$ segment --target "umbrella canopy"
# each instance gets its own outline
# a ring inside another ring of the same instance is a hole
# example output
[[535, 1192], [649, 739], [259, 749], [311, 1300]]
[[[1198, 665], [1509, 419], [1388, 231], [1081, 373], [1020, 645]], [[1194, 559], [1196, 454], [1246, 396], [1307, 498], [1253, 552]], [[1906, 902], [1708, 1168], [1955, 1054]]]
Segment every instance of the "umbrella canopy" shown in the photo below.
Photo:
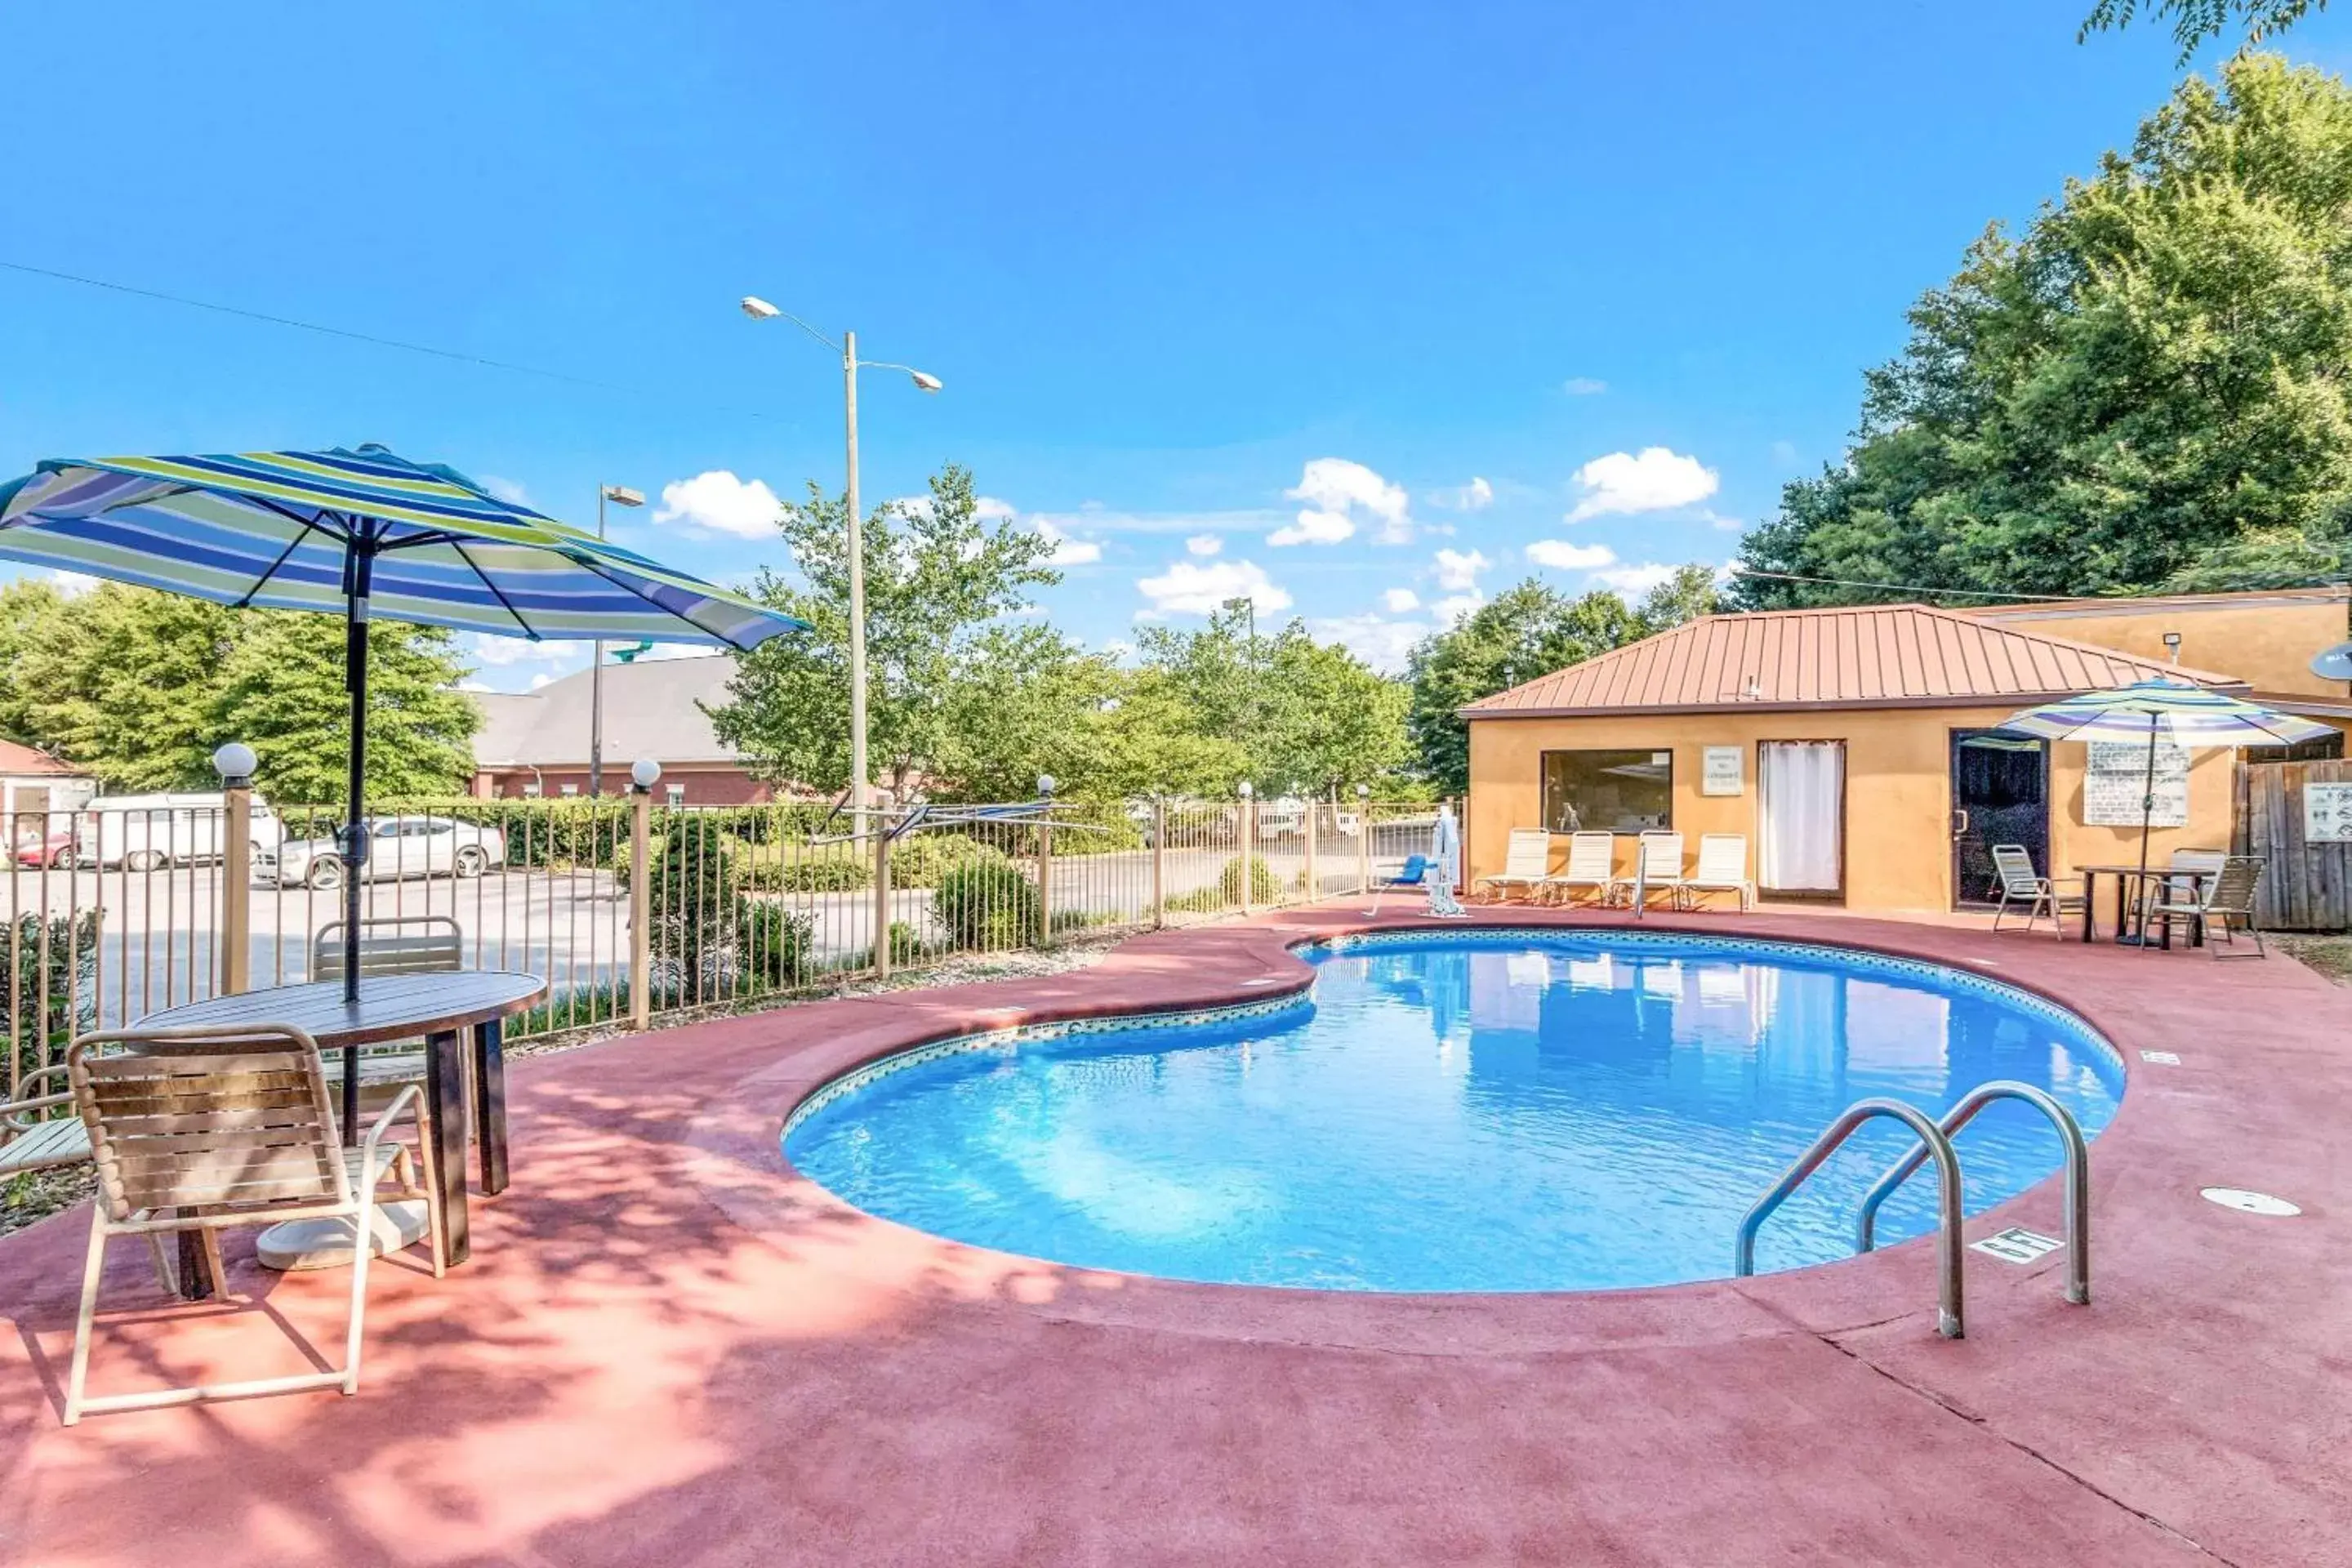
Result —
[[[0, 489], [0, 557], [80, 573], [231, 605], [341, 613], [346, 620], [346, 678], [351, 695], [349, 815], [343, 832], [347, 1001], [357, 1002], [362, 879], [368, 622], [375, 612], [405, 622], [518, 637], [703, 643], [744, 650], [803, 623], [499, 498], [453, 468], [412, 462], [376, 444], [322, 451], [56, 460]], [[346, 1112], [354, 1110], [355, 1072], [346, 1076]]]
[[2209, 689], [2159, 679], [2069, 698], [2016, 714], [2002, 721], [2000, 729], [2053, 740], [2147, 742], [2160, 738], [2186, 747], [2274, 745], [2322, 739], [2335, 732], [2328, 726], [2279, 712]]
[[2145, 886], [2154, 804], [2155, 760], [2159, 738], [2190, 748], [2287, 744], [2324, 738], [2335, 732], [2329, 727], [2185, 682], [2153, 679], [2104, 691], [2084, 694], [2022, 711], [2002, 721], [2001, 730], [2056, 740], [2144, 742], [2147, 749], [2138, 885]]

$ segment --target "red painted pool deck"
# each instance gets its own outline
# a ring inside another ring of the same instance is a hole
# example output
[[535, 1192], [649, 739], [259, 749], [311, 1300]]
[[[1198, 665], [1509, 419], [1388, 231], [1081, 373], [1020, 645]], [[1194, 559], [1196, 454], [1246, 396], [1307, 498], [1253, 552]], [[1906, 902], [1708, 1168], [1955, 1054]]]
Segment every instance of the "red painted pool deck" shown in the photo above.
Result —
[[[1368, 922], [1334, 906], [1133, 941], [1098, 966], [1048, 978], [820, 1004], [630, 1037], [514, 1065], [515, 1185], [476, 1206], [475, 1260], [441, 1280], [394, 1262], [376, 1273], [362, 1394], [310, 1394], [56, 1422], [87, 1215], [67, 1214], [0, 1243], [0, 1558], [26, 1564], [709, 1564], [1612, 1563], [2325, 1564], [2352, 1563], [2352, 1250], [2342, 1130], [2352, 1101], [2352, 996], [2283, 957], [2238, 963], [1929, 925], [1792, 915], [1654, 917], [1648, 924], [1834, 942], [1934, 957], [2042, 990], [2098, 1023], [2131, 1063], [2123, 1110], [2095, 1145], [2095, 1304], [2064, 1305], [2054, 1257], [2030, 1269], [1969, 1253], [1969, 1338], [1936, 1337], [1929, 1242], [1792, 1274], [1640, 1292], [1431, 1299], [1238, 1289], [1090, 1273], [954, 1246], [847, 1210], [783, 1165], [775, 1135], [795, 1097], [857, 1058], [982, 1024], [1271, 994], [1305, 980], [1286, 942]], [[118, 1244], [92, 1386], [300, 1370], [286, 1331], [338, 1343], [344, 1276], [266, 1274], [242, 1241], [230, 1254], [238, 1305], [188, 1309], [162, 1301], [140, 1248]], [[2258, 1219], [2200, 1199], [2216, 1183], [2289, 1196], [2301, 1217]], [[2054, 1182], [1969, 1226], [2060, 1228]], [[2177, 1051], [2179, 1067], [2143, 1065], [2139, 1049]]]

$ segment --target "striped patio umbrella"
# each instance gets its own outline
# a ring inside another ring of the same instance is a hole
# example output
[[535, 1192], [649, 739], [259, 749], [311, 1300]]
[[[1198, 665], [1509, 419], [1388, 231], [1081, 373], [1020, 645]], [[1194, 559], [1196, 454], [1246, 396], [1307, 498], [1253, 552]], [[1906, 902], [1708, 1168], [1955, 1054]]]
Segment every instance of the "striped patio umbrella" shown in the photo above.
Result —
[[[362, 830], [368, 623], [375, 613], [400, 621], [518, 637], [698, 643], [742, 649], [805, 624], [496, 496], [455, 468], [407, 460], [375, 444], [352, 449], [52, 461], [0, 488], [0, 557], [193, 595], [224, 605], [332, 612], [344, 616], [352, 721], [348, 821], [342, 833], [347, 941], [356, 944], [366, 837]], [[355, 1001], [360, 969], [353, 953], [344, 966], [347, 997]]]
[[2153, 781], [2158, 740], [2168, 740], [2187, 749], [2285, 744], [2325, 738], [2335, 732], [2326, 725], [2268, 709], [2209, 689], [2180, 681], [2153, 679], [2116, 689], [2073, 697], [2021, 712], [2002, 721], [2000, 729], [2053, 740], [2145, 742], [2147, 755], [2139, 873], [2144, 886], [2154, 803]]

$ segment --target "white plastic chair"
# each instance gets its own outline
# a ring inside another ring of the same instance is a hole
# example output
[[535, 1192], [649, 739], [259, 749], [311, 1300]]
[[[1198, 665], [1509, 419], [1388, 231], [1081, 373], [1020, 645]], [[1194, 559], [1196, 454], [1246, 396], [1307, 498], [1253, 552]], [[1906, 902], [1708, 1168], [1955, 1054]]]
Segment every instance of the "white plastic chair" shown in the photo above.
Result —
[[1545, 884], [1558, 898], [1570, 898], [1580, 890], [1591, 890], [1602, 904], [1610, 900], [1621, 882], [1614, 871], [1614, 834], [1603, 831], [1581, 831], [1570, 834], [1568, 859], [1561, 872], [1546, 878]]
[[1513, 829], [1508, 837], [1505, 870], [1476, 879], [1480, 886], [1491, 885], [1501, 897], [1512, 888], [1524, 889], [1530, 899], [1549, 879], [1550, 834], [1543, 829]]
[[2031, 932], [2036, 921], [2046, 915], [2052, 920], [2053, 935], [2063, 941], [2062, 916], [2084, 909], [2085, 899], [2079, 878], [2052, 879], [2035, 873], [2029, 851], [2021, 845], [1996, 845], [1990, 849], [1998, 878], [1998, 896], [1992, 930], [2002, 931], [2002, 919], [2020, 904], [2027, 910], [2023, 930]]
[[1639, 835], [1639, 872], [1635, 886], [1637, 898], [1645, 902], [1650, 895], [1662, 889], [1668, 892], [1671, 906], [1681, 904], [1686, 881], [1683, 870], [1685, 835], [1678, 831], [1649, 830]]
[[1696, 907], [1705, 893], [1727, 891], [1738, 894], [1739, 909], [1745, 913], [1755, 902], [1755, 887], [1747, 876], [1748, 838], [1741, 834], [1707, 834], [1701, 837], [1696, 867], [1681, 889], [1686, 907]]

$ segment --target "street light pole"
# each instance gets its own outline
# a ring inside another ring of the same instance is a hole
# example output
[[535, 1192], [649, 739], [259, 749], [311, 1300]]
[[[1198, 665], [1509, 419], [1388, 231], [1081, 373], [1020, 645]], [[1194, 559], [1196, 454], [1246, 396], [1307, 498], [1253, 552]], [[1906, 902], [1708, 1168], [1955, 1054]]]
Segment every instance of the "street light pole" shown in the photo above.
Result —
[[919, 391], [934, 395], [943, 388], [940, 379], [908, 365], [887, 362], [859, 362], [855, 332], [845, 332], [838, 344], [805, 321], [757, 297], [746, 296], [739, 303], [744, 313], [755, 321], [783, 318], [841, 355], [844, 372], [846, 487], [845, 547], [848, 554], [851, 757], [849, 798], [856, 831], [864, 831], [868, 784], [866, 641], [857, 416], [857, 375], [863, 367], [905, 372]]
[[[588, 795], [592, 800], [600, 796], [603, 741], [602, 705], [602, 671], [604, 662], [604, 642], [600, 638], [592, 643], [592, 710], [589, 757]], [[606, 530], [605, 508], [607, 501], [631, 508], [643, 505], [643, 494], [626, 487], [599, 483], [597, 503], [598, 539], [605, 539]]]

